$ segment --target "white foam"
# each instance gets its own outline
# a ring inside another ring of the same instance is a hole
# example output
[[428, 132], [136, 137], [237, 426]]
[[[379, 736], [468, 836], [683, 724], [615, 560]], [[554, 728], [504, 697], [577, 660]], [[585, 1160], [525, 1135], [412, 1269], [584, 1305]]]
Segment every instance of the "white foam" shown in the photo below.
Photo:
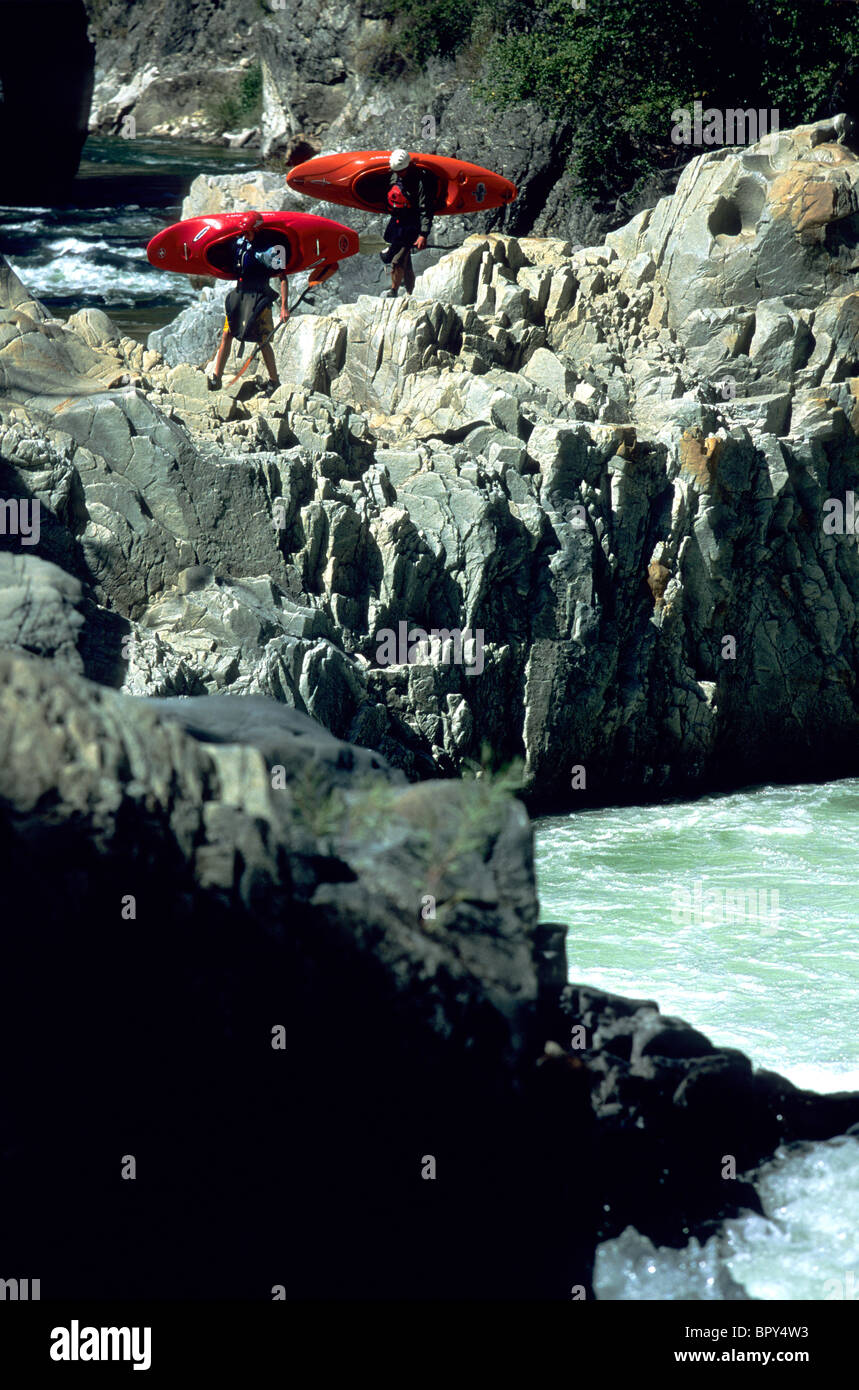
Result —
[[[543, 921], [570, 922], [567, 948], [570, 978], [622, 994], [656, 999], [664, 1012], [683, 1016], [719, 1046], [741, 1048], [757, 1066], [778, 1071], [800, 1087], [829, 1092], [856, 1088], [859, 1077], [859, 1034], [853, 1025], [859, 1003], [859, 960], [856, 949], [854, 812], [859, 806], [859, 779], [809, 786], [770, 787], [659, 807], [624, 807], [587, 811], [537, 822], [536, 861]], [[721, 902], [728, 891], [755, 892], [757, 903], [778, 903], [778, 912], [708, 921], [701, 913], [675, 912], [697, 885]]]
[[100, 264], [74, 252], [74, 246], [70, 245], [64, 254], [56, 254], [46, 265], [30, 266], [13, 260], [9, 263], [34, 296], [47, 299], [75, 298], [75, 308], [90, 305], [134, 306], [142, 301], [166, 297], [180, 304], [195, 302], [200, 292], [192, 286], [189, 277], [177, 275], [168, 278], [142, 268], [137, 270], [128, 265]]
[[654, 1246], [649, 1239], [630, 1226], [616, 1239], [602, 1243], [597, 1249], [593, 1277], [594, 1291], [597, 1299], [605, 1301], [629, 1301], [724, 1300], [743, 1296], [743, 1291], [736, 1288], [721, 1259], [718, 1238], [713, 1237], [702, 1247], [694, 1237], [685, 1248], [680, 1250]]
[[726, 1224], [725, 1255], [730, 1272], [757, 1299], [802, 1299], [822, 1301], [840, 1297], [849, 1286], [848, 1273], [859, 1274], [859, 1140], [846, 1136], [828, 1141], [778, 1151], [772, 1162], [761, 1169], [755, 1180], [767, 1216], [752, 1215]]
[[751, 1214], [725, 1223], [721, 1233], [710, 1238], [703, 1247], [694, 1238], [681, 1250], [656, 1246], [632, 1227], [597, 1248], [594, 1272], [594, 1288], [597, 1299], [622, 1301], [731, 1300], [746, 1296], [759, 1300], [811, 1300], [859, 1299], [859, 1140], [846, 1135], [829, 1141], [783, 1149], [753, 1177], [766, 1215]]

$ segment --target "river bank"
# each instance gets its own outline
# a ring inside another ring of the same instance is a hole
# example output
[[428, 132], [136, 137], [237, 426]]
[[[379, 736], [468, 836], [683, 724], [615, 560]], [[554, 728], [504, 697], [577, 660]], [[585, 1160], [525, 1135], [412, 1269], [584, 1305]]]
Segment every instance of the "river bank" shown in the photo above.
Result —
[[84, 146], [80, 168], [65, 204], [49, 207], [0, 207], [0, 248], [34, 293], [60, 320], [85, 307], [106, 310], [123, 333], [144, 344], [150, 332], [172, 321], [181, 309], [198, 301], [200, 293], [186, 277], [160, 274], [146, 259], [145, 245], [157, 231], [180, 217], [182, 201], [197, 174], [239, 173], [259, 166], [259, 152], [234, 151], [224, 147], [181, 140], [128, 139], [90, 135]]

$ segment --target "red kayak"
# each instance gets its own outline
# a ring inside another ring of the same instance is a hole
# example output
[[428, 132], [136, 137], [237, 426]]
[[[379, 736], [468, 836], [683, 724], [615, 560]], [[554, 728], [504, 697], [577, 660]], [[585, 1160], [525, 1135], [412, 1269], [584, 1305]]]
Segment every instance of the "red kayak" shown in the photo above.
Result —
[[[287, 184], [297, 192], [333, 203], [378, 212], [388, 212], [387, 196], [391, 172], [389, 166], [390, 151], [350, 151], [314, 158], [298, 165], [287, 173]], [[436, 177], [437, 189], [435, 213], [439, 215], [470, 213], [506, 205], [517, 197], [517, 188], [511, 181], [482, 167], [452, 158], [412, 152], [411, 163], [432, 173]]]
[[[196, 217], [174, 224], [157, 234], [147, 245], [147, 258], [154, 266], [168, 271], [235, 280], [234, 249], [244, 213], [235, 212]], [[289, 274], [315, 267], [331, 266], [359, 251], [359, 234], [348, 227], [321, 216], [286, 211], [262, 212], [264, 225], [257, 231], [253, 244], [262, 251], [277, 245], [284, 246], [283, 269]]]

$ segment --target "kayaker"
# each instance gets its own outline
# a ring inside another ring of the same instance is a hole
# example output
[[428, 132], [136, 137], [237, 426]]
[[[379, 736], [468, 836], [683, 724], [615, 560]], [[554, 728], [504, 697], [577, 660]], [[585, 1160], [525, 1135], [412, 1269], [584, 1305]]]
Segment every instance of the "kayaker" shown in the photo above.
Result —
[[431, 173], [412, 164], [410, 155], [406, 150], [398, 148], [392, 151], [389, 161], [391, 173], [387, 200], [392, 215], [383, 235], [390, 248], [381, 254], [382, 261], [391, 267], [391, 288], [385, 296], [395, 298], [402, 283], [410, 295], [416, 282], [411, 257], [412, 250], [422, 250], [426, 247], [435, 205], [436, 181]]
[[227, 296], [225, 304], [226, 316], [213, 372], [209, 379], [212, 389], [220, 389], [224, 369], [234, 337], [254, 343], [262, 342], [261, 354], [270, 378], [264, 392], [270, 396], [280, 385], [274, 353], [268, 341], [273, 331], [272, 304], [277, 298], [268, 281], [276, 274], [280, 280], [280, 321], [284, 322], [289, 316], [287, 301], [287, 274], [278, 267], [284, 265], [287, 248], [273, 247], [263, 251], [254, 247], [256, 232], [265, 224], [262, 215], [256, 211], [250, 211], [242, 218], [239, 227], [241, 233], [235, 245], [235, 266], [237, 285]]

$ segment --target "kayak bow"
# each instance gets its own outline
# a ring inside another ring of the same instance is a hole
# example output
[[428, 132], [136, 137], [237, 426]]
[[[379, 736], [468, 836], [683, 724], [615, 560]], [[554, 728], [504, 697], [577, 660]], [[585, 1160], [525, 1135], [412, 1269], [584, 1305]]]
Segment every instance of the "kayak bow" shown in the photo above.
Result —
[[[387, 197], [390, 180], [389, 151], [355, 151], [318, 157], [299, 164], [287, 173], [286, 180], [290, 188], [309, 197], [374, 212], [389, 212]], [[517, 197], [517, 188], [511, 181], [483, 167], [448, 157], [412, 152], [412, 164], [431, 173], [436, 179], [435, 215], [456, 215], [505, 206]]]

